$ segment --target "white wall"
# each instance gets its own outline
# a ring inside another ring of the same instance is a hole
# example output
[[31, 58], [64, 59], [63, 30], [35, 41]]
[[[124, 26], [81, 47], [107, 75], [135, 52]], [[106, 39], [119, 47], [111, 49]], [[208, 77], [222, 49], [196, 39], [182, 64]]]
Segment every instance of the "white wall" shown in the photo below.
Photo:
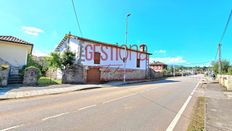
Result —
[[0, 42], [0, 57], [4, 60], [8, 62], [12, 65], [14, 66], [21, 67], [24, 65], [26, 65], [27, 61], [27, 56], [29, 52], [28, 49], [29, 48], [22, 45], [20, 45], [16, 46], [18, 45], [8, 43]]
[[[85, 61], [81, 62], [85, 65], [92, 66], [106, 66], [110, 65], [110, 67], [115, 67], [124, 68], [124, 66], [123, 62], [121, 58], [123, 58], [125, 54], [124, 51], [125, 53], [124, 49], [122, 49], [110, 46], [96, 46], [96, 44], [90, 44], [92, 43], [86, 42], [84, 42], [83, 46], [83, 50], [82, 59]], [[147, 56], [144, 54], [142, 54], [141, 57], [144, 60], [140, 60], [140, 67], [138, 68], [136, 66], [137, 56], [137, 52], [132, 51], [128, 51], [128, 58], [126, 64], [126, 68], [128, 69], [146, 69], [146, 61], [144, 58]], [[93, 61], [94, 53], [94, 45], [95, 45], [95, 51], [101, 53], [102, 60], [101, 58], [100, 63], [101, 64], [94, 64], [94, 59]], [[92, 59], [90, 60], [86, 59], [89, 58], [92, 56]], [[121, 57], [120, 56], [120, 51], [121, 53]], [[139, 57], [139, 52], [138, 55]], [[87, 55], [85, 54], [87, 53]], [[88, 45], [90, 46], [87, 46]], [[87, 49], [87, 52], [86, 51]], [[105, 59], [107, 60], [104, 60]]]

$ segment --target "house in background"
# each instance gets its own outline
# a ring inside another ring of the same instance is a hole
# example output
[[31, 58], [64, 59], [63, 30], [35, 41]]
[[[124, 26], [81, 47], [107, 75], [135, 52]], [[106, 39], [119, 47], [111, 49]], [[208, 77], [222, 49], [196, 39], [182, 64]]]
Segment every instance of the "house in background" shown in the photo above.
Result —
[[20, 39], [13, 36], [0, 36], [0, 60], [4, 61], [8, 63], [9, 63], [10, 71], [9, 76], [10, 74], [9, 79], [13, 79], [11, 80], [8, 81], [14, 83], [17, 83], [22, 81], [18, 81], [19, 77], [19, 71], [23, 66], [27, 64], [28, 55], [32, 53], [33, 46], [34, 45], [30, 43]]
[[149, 65], [150, 68], [153, 73], [152, 73], [154, 78], [159, 78], [164, 77], [165, 73], [164, 75], [164, 70], [167, 69], [167, 65], [161, 62], [157, 61], [158, 62], [154, 62]]
[[163, 72], [166, 68], [167, 70], [167, 65], [161, 62], [157, 61], [158, 62], [154, 62], [150, 64], [150, 68], [154, 70], [156, 72]]
[[[69, 34], [68, 33], [58, 45], [57, 44], [56, 51], [58, 52], [62, 52], [68, 49], [76, 54], [76, 59], [75, 64], [83, 66], [77, 67], [79, 71], [72, 75], [74, 76], [77, 74], [76, 78], [80, 78], [73, 81], [68, 82], [71, 83], [97, 83], [105, 81], [109, 81], [122, 80], [124, 79], [124, 70], [125, 68], [126, 80], [133, 80], [146, 79], [149, 66], [149, 57], [150, 53], [145, 50], [145, 45], [141, 45], [138, 49], [134, 49], [130, 48], [125, 51], [125, 48], [120, 46], [103, 42], [93, 40], [76, 36]], [[73, 73], [76, 71], [71, 71], [69, 72]], [[125, 55], [127, 59], [124, 59]], [[123, 64], [126, 60], [125, 65]]]

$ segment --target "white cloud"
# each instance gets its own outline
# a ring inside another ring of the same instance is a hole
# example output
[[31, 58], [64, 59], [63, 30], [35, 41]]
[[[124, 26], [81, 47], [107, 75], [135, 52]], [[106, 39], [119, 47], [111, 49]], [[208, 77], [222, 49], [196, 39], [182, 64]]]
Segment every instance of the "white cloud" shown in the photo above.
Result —
[[169, 57], [155, 58], [151, 58], [151, 61], [158, 61], [168, 64], [182, 64], [187, 62], [183, 57], [179, 56], [175, 57]]
[[165, 50], [160, 49], [162, 50], [156, 50], [155, 53], [165, 54], [167, 51]]
[[48, 54], [44, 52], [38, 50], [34, 50], [32, 53], [32, 55], [39, 57], [44, 56], [48, 56]]
[[23, 26], [21, 27], [24, 32], [24, 33], [35, 36], [36, 36], [40, 35], [38, 34], [44, 32], [43, 30], [35, 27], [25, 26]]

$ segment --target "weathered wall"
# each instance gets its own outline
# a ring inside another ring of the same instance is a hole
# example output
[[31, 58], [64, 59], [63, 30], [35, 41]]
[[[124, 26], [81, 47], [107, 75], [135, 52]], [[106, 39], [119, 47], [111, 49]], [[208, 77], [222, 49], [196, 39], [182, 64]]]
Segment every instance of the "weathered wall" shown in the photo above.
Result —
[[217, 75], [217, 79], [222, 86], [226, 87], [226, 89], [231, 91], [232, 89], [232, 76], [230, 75]]
[[[123, 80], [124, 76], [124, 71], [123, 69], [115, 68], [103, 68], [99, 69], [101, 70], [101, 81], [106, 81], [119, 80]], [[145, 79], [146, 71], [147, 70], [142, 70], [130, 69], [126, 69], [126, 79], [129, 80], [134, 80]]]
[[68, 68], [63, 71], [62, 83], [65, 84], [74, 84], [81, 83], [85, 83], [84, 72], [85, 71], [83, 66], [81, 65], [73, 65], [73, 66]]

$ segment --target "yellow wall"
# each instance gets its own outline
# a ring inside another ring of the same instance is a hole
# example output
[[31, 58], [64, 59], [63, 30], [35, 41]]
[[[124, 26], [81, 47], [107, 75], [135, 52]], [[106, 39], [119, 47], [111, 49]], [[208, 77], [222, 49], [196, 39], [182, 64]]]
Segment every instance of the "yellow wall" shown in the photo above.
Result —
[[8, 62], [12, 65], [14, 66], [18, 66], [21, 67], [27, 63], [27, 55], [31, 52], [31, 48], [33, 48], [29, 45], [21, 45], [16, 43], [4, 42], [0, 41], [0, 57], [4, 60]]

